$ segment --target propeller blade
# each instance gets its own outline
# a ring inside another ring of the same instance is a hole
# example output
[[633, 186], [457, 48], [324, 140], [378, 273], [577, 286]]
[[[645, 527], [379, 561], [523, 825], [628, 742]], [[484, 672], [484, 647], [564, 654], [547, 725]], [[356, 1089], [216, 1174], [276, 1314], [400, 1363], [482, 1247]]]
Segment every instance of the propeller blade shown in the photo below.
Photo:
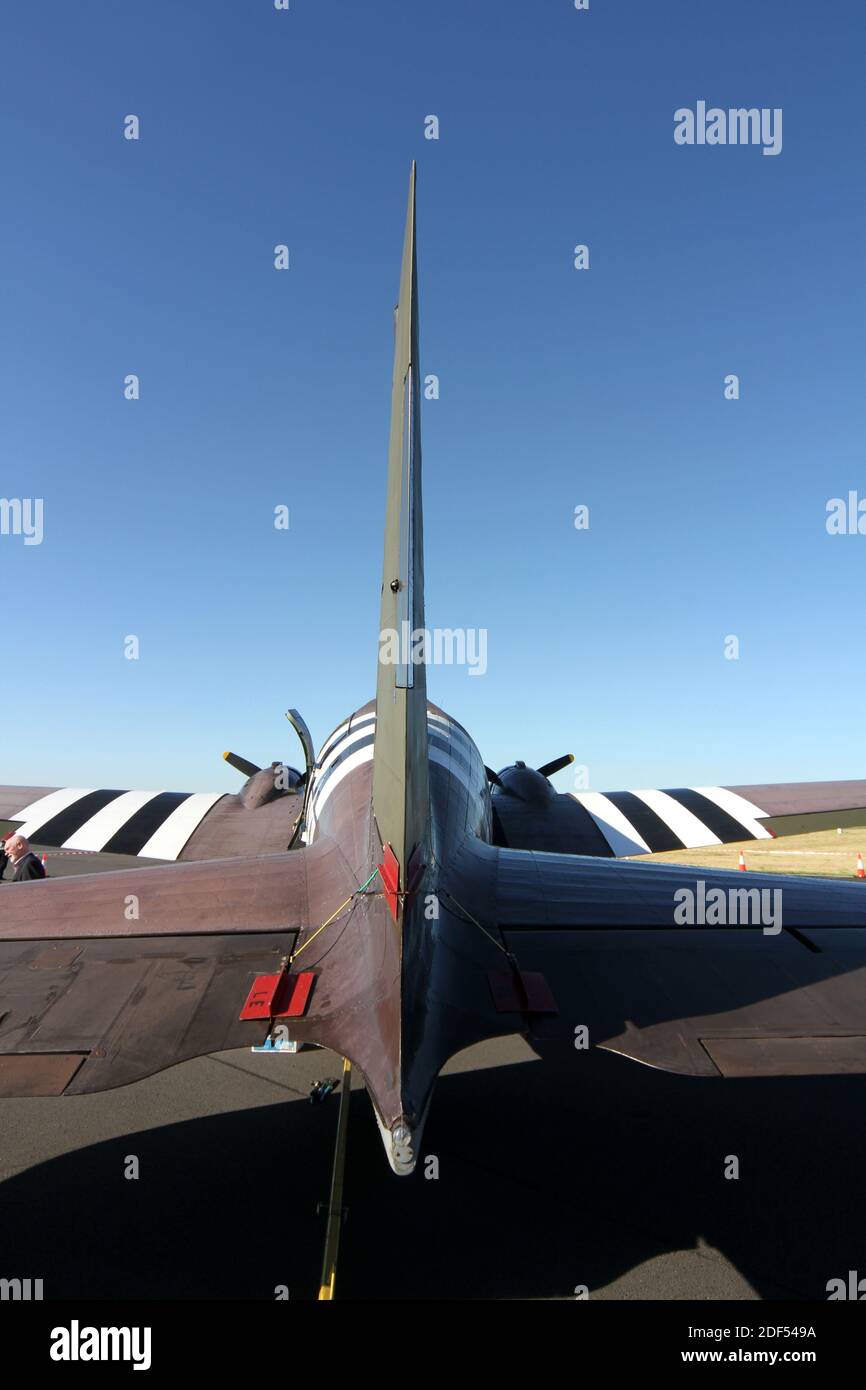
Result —
[[253, 776], [261, 770], [258, 766], [239, 756], [227, 750], [223, 755], [224, 760], [231, 766], [241, 773], [246, 777]]
[[537, 769], [542, 776], [549, 777], [574, 762], [574, 754], [567, 754], [544, 765]]
[[485, 764], [485, 771], [488, 781], [499, 786], [503, 786], [503, 783], [497, 773], [487, 766]]
[[291, 709], [286, 712], [286, 717], [292, 725], [298, 735], [304, 751], [306, 766], [303, 781], [308, 783], [310, 775], [315, 764], [315, 752], [311, 735], [308, 726], [296, 709]]

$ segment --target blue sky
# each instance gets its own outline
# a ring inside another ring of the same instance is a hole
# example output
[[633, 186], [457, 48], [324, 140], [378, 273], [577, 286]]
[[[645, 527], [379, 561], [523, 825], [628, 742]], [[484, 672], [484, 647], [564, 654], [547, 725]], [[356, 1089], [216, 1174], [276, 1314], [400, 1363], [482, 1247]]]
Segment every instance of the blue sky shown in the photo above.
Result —
[[[429, 695], [470, 728], [487, 763], [542, 762], [570, 749], [596, 789], [863, 776], [865, 536], [828, 536], [826, 500], [866, 486], [864, 459], [864, 46], [866, 14], [858, 0], [737, 0], [715, 7], [684, 0], [593, 0], [586, 14], [567, 1], [294, 0], [283, 14], [268, 0], [152, 0], [146, 5], [16, 3], [2, 10], [0, 129], [4, 211], [0, 226], [0, 495], [44, 498], [44, 543], [0, 535], [2, 591], [16, 605], [3, 639], [0, 783], [221, 790], [239, 785], [219, 755], [229, 746], [254, 761], [301, 757], [282, 712], [297, 705], [317, 740], [374, 693], [392, 341], [409, 161], [417, 159], [422, 371], [440, 376], [440, 399], [423, 405], [427, 625], [488, 629], [488, 674], [431, 670]], [[675, 146], [674, 110], [708, 105], [783, 108], [783, 148]], [[573, 270], [574, 244], [590, 245], [590, 271]], [[291, 270], [273, 270], [274, 244], [289, 244]], [[142, 399], [124, 400], [123, 378], [138, 373]], [[290, 507], [290, 531], [273, 530], [273, 507]], [[139, 142], [122, 138], [127, 113], [141, 118]], [[741, 399], [723, 399], [726, 374], [740, 375]], [[590, 506], [590, 530], [574, 531], [575, 505]], [[125, 635], [140, 637], [140, 660], [124, 660]], [[740, 637], [740, 660], [724, 660], [725, 635]], [[423, 139], [426, 115], [439, 116], [439, 141]]]

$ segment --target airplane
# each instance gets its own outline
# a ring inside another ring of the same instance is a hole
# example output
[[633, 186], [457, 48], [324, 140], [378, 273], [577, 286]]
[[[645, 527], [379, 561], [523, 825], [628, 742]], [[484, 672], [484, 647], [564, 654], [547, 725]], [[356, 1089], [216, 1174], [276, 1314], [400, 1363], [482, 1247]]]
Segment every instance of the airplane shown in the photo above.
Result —
[[[480, 1040], [520, 1032], [542, 1057], [551, 1049], [578, 1049], [575, 1037], [656, 1068], [706, 1078], [866, 1072], [866, 888], [844, 882], [639, 862], [632, 856], [865, 821], [866, 781], [558, 793], [548, 780], [571, 755], [534, 769], [519, 761], [497, 773], [488, 768], [467, 729], [428, 699], [424, 646], [383, 661], [383, 635], [425, 631], [415, 168], [412, 164], [396, 317], [376, 697], [349, 714], [315, 753], [309, 729], [297, 711], [288, 711], [304, 751], [305, 770], [223, 755], [247, 779], [237, 795], [75, 788], [0, 787], [0, 818], [40, 845], [132, 855], [161, 862], [143, 867], [0, 886], [0, 1096], [75, 1095], [121, 1086], [188, 1058], [230, 1048], [265, 1045], [282, 1027], [294, 1041], [330, 1047], [362, 1072], [391, 1169], [403, 1177], [415, 1168], [436, 1078], [449, 1057]], [[755, 914], [683, 924], [674, 907], [684, 891], [749, 908], [774, 889], [783, 893], [783, 923], [768, 931]]]

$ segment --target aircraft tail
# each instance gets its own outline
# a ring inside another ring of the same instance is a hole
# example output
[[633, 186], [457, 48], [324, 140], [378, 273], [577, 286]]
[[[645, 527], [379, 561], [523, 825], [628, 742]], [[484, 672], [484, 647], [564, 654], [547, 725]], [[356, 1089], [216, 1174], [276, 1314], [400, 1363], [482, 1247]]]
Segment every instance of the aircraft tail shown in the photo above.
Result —
[[[429, 822], [429, 797], [426, 676], [423, 643], [414, 644], [413, 633], [424, 631], [423, 544], [421, 473], [419, 332], [415, 235], [415, 201], [416, 165], [412, 162], [398, 306], [396, 313], [394, 362], [376, 701], [376, 727], [373, 776], [373, 810], [387, 863], [399, 877], [398, 890], [402, 894], [419, 864], [425, 861]], [[395, 916], [400, 922], [402, 898], [395, 898]], [[388, 846], [397, 864], [389, 861]]]

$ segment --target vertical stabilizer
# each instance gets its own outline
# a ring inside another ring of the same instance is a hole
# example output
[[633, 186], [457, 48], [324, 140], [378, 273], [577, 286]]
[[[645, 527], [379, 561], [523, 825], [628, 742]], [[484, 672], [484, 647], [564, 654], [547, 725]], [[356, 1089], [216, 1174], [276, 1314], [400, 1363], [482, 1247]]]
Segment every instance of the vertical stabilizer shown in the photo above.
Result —
[[416, 167], [412, 162], [398, 306], [396, 320], [382, 592], [381, 597], [373, 791], [373, 810], [383, 845], [390, 846], [399, 867], [399, 890], [405, 890], [408, 866], [422, 860], [429, 824], [426, 673], [424, 659], [423, 539], [421, 487], [420, 388], [415, 213]]

